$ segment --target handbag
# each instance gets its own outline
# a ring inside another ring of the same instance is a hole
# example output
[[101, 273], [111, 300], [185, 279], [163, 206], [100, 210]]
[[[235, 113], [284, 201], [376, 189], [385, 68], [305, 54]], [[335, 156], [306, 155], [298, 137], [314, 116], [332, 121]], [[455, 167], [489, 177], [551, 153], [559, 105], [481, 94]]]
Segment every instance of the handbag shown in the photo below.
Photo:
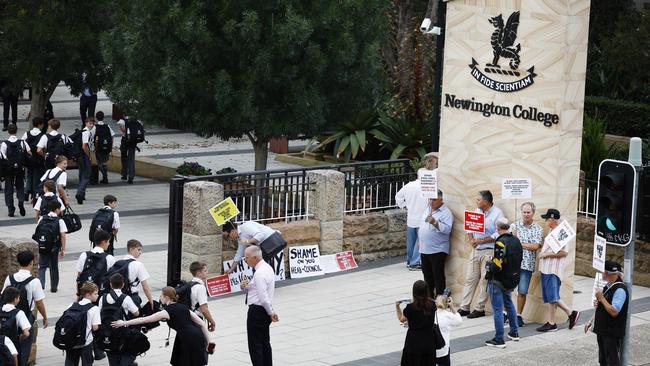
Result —
[[79, 217], [72, 209], [69, 205], [66, 205], [66, 209], [62, 217], [65, 223], [68, 230], [67, 233], [73, 233], [80, 230], [83, 226]]
[[438, 322], [437, 315], [437, 311], [434, 312], [435, 320], [433, 327], [434, 337], [434, 338], [436, 350], [439, 350], [445, 347], [446, 343], [442, 334], [439, 327]]
[[276, 232], [260, 243], [259, 246], [262, 251], [265, 258], [272, 258], [278, 253], [284, 249], [287, 245], [287, 243], [281, 235], [276, 231]]

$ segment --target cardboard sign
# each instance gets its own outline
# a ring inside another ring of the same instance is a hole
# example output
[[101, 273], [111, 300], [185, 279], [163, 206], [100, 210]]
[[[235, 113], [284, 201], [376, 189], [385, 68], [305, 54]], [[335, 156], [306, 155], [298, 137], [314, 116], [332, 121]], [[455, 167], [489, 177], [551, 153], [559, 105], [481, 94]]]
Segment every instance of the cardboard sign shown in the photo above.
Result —
[[221, 295], [231, 293], [230, 279], [228, 275], [221, 275], [219, 276], [211, 277], [206, 279], [208, 294], [212, 297]]
[[527, 199], [532, 197], [532, 187], [531, 178], [507, 178], [502, 180], [502, 199]]
[[469, 232], [484, 233], [485, 227], [485, 215], [484, 213], [469, 211], [465, 211], [464, 218], [464, 227], [465, 231]]
[[298, 246], [290, 247], [288, 252], [289, 258], [289, 263], [291, 278], [300, 278], [324, 275], [325, 273], [321, 266], [320, 259], [320, 255], [318, 245], [311, 245], [307, 246]]
[[418, 172], [421, 188], [421, 193], [422, 197], [427, 199], [432, 198], [434, 199], [438, 197], [437, 174], [437, 169], [433, 170], [422, 170]]
[[569, 224], [565, 219], [564, 221], [548, 234], [545, 240], [549, 242], [550, 247], [554, 253], [557, 253], [569, 243], [576, 235], [575, 231]]
[[354, 258], [352, 251], [347, 251], [328, 255], [322, 255], [320, 258], [321, 266], [326, 274], [333, 273], [356, 268], [358, 267], [356, 260]]
[[592, 267], [596, 269], [597, 271], [601, 272], [605, 271], [606, 247], [606, 239], [603, 238], [595, 234], [594, 238], [593, 259], [592, 263]]
[[213, 207], [209, 209], [210, 214], [218, 225], [223, 225], [225, 222], [238, 215], [240, 212], [230, 196]]
[[[231, 291], [232, 293], [241, 291], [241, 283], [244, 277], [250, 281], [253, 276], [252, 269], [243, 259], [233, 272], [231, 272], [229, 276]], [[285, 279], [284, 252], [282, 251], [270, 260], [270, 264], [274, 270], [276, 277], [276, 281], [280, 281]], [[224, 270], [228, 270], [232, 267], [233, 261], [223, 261]]]

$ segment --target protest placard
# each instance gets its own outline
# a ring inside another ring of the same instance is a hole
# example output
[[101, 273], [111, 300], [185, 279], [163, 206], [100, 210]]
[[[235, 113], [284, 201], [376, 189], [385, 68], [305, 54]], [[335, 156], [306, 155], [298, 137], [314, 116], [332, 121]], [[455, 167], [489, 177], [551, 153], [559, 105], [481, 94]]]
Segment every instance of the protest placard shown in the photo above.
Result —
[[566, 220], [565, 220], [549, 233], [545, 239], [545, 242], [548, 241], [550, 247], [554, 253], [557, 253], [569, 243], [576, 235], [575, 231]]
[[[253, 275], [252, 269], [243, 259], [231, 274], [229, 276], [231, 291], [232, 293], [241, 291], [241, 282], [245, 276], [250, 281]], [[272, 258], [269, 263], [274, 270], [276, 277], [276, 281], [280, 281], [285, 279], [284, 253], [282, 250]], [[224, 270], [231, 269], [233, 261], [223, 261]]]
[[465, 211], [464, 218], [464, 230], [468, 232], [484, 233], [485, 227], [485, 217], [484, 213], [478, 212], [469, 211]]
[[352, 251], [347, 251], [328, 255], [324, 255], [320, 256], [321, 267], [326, 274], [333, 273], [345, 270], [357, 268], [358, 266], [354, 257]]
[[606, 239], [596, 235], [594, 237], [593, 260], [592, 265], [597, 271], [601, 272], [605, 271], [606, 247]]
[[532, 185], [531, 178], [507, 178], [502, 180], [502, 199], [527, 199], [532, 197]]
[[423, 198], [434, 198], [434, 199], [438, 197], [437, 174], [437, 169], [433, 170], [422, 170], [418, 171], [418, 175], [420, 180], [421, 192]]
[[288, 252], [289, 258], [289, 265], [291, 276], [291, 278], [299, 278], [323, 275], [325, 274], [321, 266], [320, 259], [320, 255], [318, 245], [310, 245], [308, 246], [298, 246], [290, 247]]
[[595, 295], [597, 291], [602, 291], [604, 287], [607, 283], [607, 281], [603, 280], [602, 277], [602, 273], [598, 272], [597, 272], [594, 279], [594, 283], [592, 288], [591, 301], [592, 305], [595, 299], [597, 299]]
[[210, 214], [218, 225], [223, 225], [225, 222], [238, 215], [240, 212], [231, 197], [228, 197], [211, 208], [209, 210]]
[[219, 276], [210, 277], [206, 279], [206, 282], [208, 293], [211, 297], [217, 296], [225, 294], [231, 293], [231, 289], [229, 276], [224, 274]]

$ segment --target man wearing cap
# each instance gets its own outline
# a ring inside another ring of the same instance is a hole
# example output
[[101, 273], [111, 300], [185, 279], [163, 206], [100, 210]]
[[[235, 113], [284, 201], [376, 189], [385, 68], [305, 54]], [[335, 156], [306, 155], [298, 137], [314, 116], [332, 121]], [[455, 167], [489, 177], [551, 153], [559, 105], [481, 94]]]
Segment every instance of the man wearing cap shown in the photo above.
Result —
[[[569, 330], [574, 327], [579, 317], [580, 312], [570, 309], [560, 298], [560, 293], [561, 281], [568, 252], [568, 244], [563, 247], [556, 253], [552, 250], [548, 240], [545, 239], [543, 246], [539, 255], [539, 267], [541, 274], [542, 296], [543, 302], [549, 304], [547, 316], [548, 321], [536, 330], [540, 332], [553, 332], [559, 330], [555, 321], [555, 314], [558, 307], [567, 314], [569, 323]], [[552, 208], [547, 210], [546, 214], [540, 215], [546, 222], [551, 232], [559, 225], [560, 213], [557, 209]]]
[[616, 366], [620, 365], [620, 346], [626, 330], [626, 324], [629, 301], [628, 290], [621, 278], [622, 269], [619, 263], [612, 261], [605, 261], [605, 270], [602, 275], [602, 279], [607, 282], [603, 289], [596, 292], [595, 296], [594, 305], [596, 309], [594, 317], [585, 325], [585, 333], [594, 323], [593, 332], [597, 334], [597, 339], [599, 351], [599, 365]]

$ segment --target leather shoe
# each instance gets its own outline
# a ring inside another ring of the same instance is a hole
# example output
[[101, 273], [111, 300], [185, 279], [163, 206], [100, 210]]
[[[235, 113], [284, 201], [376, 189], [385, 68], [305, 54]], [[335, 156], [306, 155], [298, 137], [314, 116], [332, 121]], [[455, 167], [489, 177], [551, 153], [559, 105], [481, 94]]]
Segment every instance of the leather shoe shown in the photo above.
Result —
[[14, 217], [15, 215], [15, 208], [9, 208], [8, 211], [8, 216], [10, 217]]
[[485, 311], [483, 311], [473, 310], [467, 317], [468, 319], [472, 319], [481, 317], [485, 316]]
[[83, 204], [83, 198], [79, 196], [75, 196], [76, 199], [78, 204], [81, 204], [79, 205]]
[[25, 208], [22, 204], [20, 207], [19, 205], [19, 211], [20, 215], [24, 217], [26, 214]]
[[461, 309], [458, 312], [458, 314], [462, 316], [466, 316], [470, 314], [470, 311]]

